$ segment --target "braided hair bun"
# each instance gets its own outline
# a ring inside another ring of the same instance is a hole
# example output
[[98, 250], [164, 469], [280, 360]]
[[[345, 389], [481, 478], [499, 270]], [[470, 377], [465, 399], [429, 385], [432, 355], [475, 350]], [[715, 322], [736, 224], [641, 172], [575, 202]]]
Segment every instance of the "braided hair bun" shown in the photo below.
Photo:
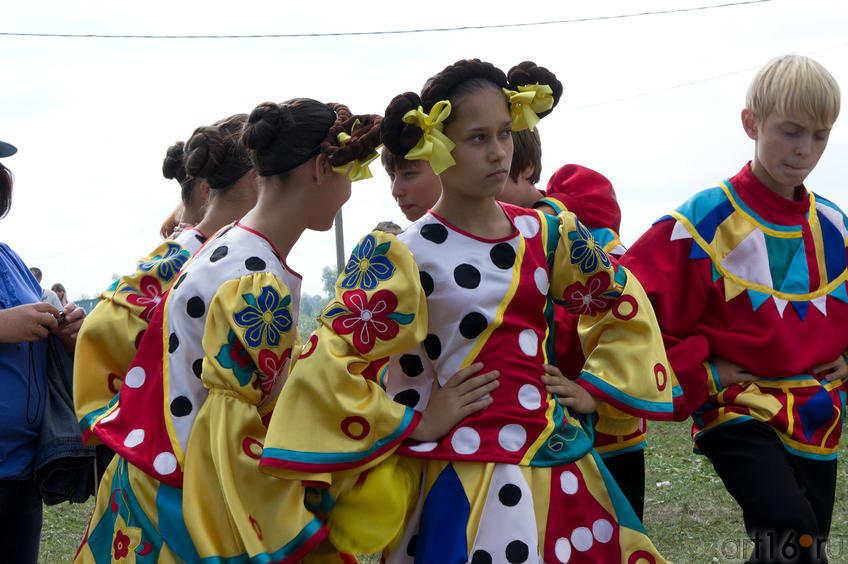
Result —
[[390, 152], [396, 155], [404, 155], [415, 146], [422, 135], [421, 129], [414, 125], [403, 123], [403, 116], [409, 111], [417, 108], [423, 103], [417, 93], [410, 92], [395, 96], [386, 108], [381, 128], [382, 142]]
[[468, 60], [461, 60], [447, 67], [429, 80], [421, 95], [425, 111], [429, 111], [436, 102], [447, 99], [452, 100], [475, 89], [484, 83], [489, 82], [500, 88], [507, 86], [507, 79], [505, 73], [490, 63], [481, 61], [477, 58]]
[[512, 90], [517, 90], [519, 86], [525, 86], [535, 84], [544, 84], [549, 86], [552, 91], [553, 101], [553, 107], [549, 110], [539, 113], [537, 117], [542, 118], [550, 113], [554, 107], [558, 104], [563, 92], [563, 84], [556, 78], [555, 74], [544, 67], [538, 66], [533, 61], [524, 61], [511, 68], [508, 73], [508, 88]]
[[[417, 144], [423, 133], [417, 125], [403, 123], [403, 116], [409, 111], [421, 106], [424, 112], [429, 112], [438, 101], [449, 100], [455, 105], [458, 98], [471, 93], [482, 87], [509, 88], [516, 91], [518, 85], [547, 84], [552, 88], [555, 107], [562, 94], [563, 87], [552, 72], [529, 61], [522, 62], [511, 69], [508, 76], [493, 64], [476, 59], [464, 59], [446, 67], [440, 72], [428, 80], [420, 96], [412, 92], [407, 92], [394, 97], [386, 109], [381, 132], [384, 145], [393, 154], [399, 157], [406, 154]], [[548, 114], [550, 110], [538, 114], [540, 118]], [[443, 123], [450, 123], [451, 115]]]
[[239, 140], [239, 133], [247, 118], [246, 114], [238, 114], [221, 120], [210, 126], [202, 126], [196, 130], [186, 145], [185, 169], [189, 175], [206, 179], [212, 189], [219, 190], [227, 188], [232, 185], [252, 168], [246, 149]]
[[[372, 154], [381, 143], [381, 126], [383, 118], [378, 115], [369, 114], [359, 115], [350, 115], [348, 110], [346, 119], [341, 120], [343, 113], [337, 109], [338, 119], [330, 129], [328, 137], [322, 145], [322, 153], [326, 154], [330, 163], [334, 166], [344, 165], [357, 160], [363, 161]], [[338, 136], [341, 131], [350, 135], [343, 146], [339, 146]]]
[[250, 114], [242, 132], [242, 142], [249, 149], [257, 151], [269, 148], [277, 138], [281, 131], [293, 128], [295, 124], [295, 119], [289, 104], [277, 104], [270, 102], [266, 102], [257, 106]]
[[[352, 114], [347, 106], [333, 103], [327, 104], [308, 98], [296, 98], [279, 104], [268, 102], [259, 105], [251, 113], [242, 131], [242, 142], [249, 150], [251, 158], [261, 176], [273, 176], [287, 173], [322, 152], [333, 166], [342, 165], [371, 154], [379, 144], [380, 117], [368, 115], [358, 116]], [[342, 148], [338, 139], [340, 131], [351, 135]], [[355, 130], [350, 131], [357, 118], [360, 123]]]
[[165, 158], [162, 165], [162, 172], [164, 177], [169, 180], [176, 179], [181, 185], [189, 178], [185, 169], [185, 153], [184, 151], [185, 143], [178, 140], [175, 144], [168, 148]]
[[201, 126], [195, 130], [189, 140], [186, 153], [185, 167], [189, 175], [207, 178], [217, 170], [226, 154], [226, 149], [224, 145], [224, 140], [216, 126]]

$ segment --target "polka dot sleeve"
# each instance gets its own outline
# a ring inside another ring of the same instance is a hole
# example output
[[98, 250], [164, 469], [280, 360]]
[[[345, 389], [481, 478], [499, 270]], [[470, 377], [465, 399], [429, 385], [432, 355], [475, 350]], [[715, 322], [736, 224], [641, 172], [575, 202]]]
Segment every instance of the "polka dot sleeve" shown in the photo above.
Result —
[[673, 397], [681, 393], [665, 352], [663, 341], [654, 312], [644, 291], [636, 278], [607, 254], [586, 228], [569, 211], [558, 215], [560, 238], [555, 252], [551, 280], [552, 298], [570, 313], [578, 315], [578, 335], [587, 360], [577, 382], [595, 396], [615, 408], [605, 415], [612, 417], [628, 414], [652, 419], [669, 420], [673, 419]]
[[332, 483], [332, 472], [352, 469], [363, 470], [374, 466], [390, 454], [417, 425], [420, 415], [411, 408], [393, 401], [380, 386], [365, 374], [373, 361], [408, 350], [424, 340], [427, 333], [426, 299], [417, 267], [409, 250], [392, 235], [374, 232], [359, 242], [336, 285], [335, 299], [324, 309], [319, 329], [308, 340], [278, 400], [271, 422], [261, 464], [265, 471], [279, 476]]
[[[295, 554], [317, 543], [326, 533], [315, 518], [303, 505], [304, 490], [299, 482], [278, 480], [261, 472], [258, 464], [266, 433], [258, 408], [273, 393], [276, 381], [284, 378], [296, 338], [296, 325], [289, 290], [277, 276], [270, 272], [255, 272], [221, 284], [209, 304], [202, 344], [204, 352], [202, 380], [209, 394], [197, 410], [185, 454], [183, 493], [183, 511], [188, 532], [195, 541], [200, 559], [229, 558], [245, 554], [277, 561], [280, 555]], [[192, 298], [187, 301], [188, 316], [199, 313], [201, 306], [192, 304]], [[233, 534], [213, 535], [217, 531], [229, 531]], [[187, 403], [184, 410], [194, 409]]]
[[[203, 384], [208, 388], [219, 387], [232, 390], [244, 396], [252, 404], [259, 405], [275, 394], [288, 371], [293, 344], [298, 343], [296, 319], [297, 305], [285, 284], [272, 272], [256, 272], [228, 281], [221, 285], [210, 302], [202, 341], [205, 358], [202, 373]], [[186, 306], [190, 311], [194, 298], [190, 298]], [[204, 307], [200, 301], [197, 309]]]

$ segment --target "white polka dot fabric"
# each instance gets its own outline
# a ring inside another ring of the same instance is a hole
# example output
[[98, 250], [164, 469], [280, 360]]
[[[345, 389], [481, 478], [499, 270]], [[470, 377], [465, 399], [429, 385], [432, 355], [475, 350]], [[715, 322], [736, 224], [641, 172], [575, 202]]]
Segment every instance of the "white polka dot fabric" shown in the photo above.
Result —
[[433, 282], [432, 290], [427, 294], [430, 334], [435, 335], [441, 344], [440, 354], [433, 361], [442, 383], [460, 369], [463, 361], [477, 341], [477, 337], [493, 322], [513, 280], [513, 265], [520, 238], [517, 233], [505, 240], [491, 241], [478, 239], [455, 229], [431, 214], [426, 214], [397, 237], [412, 251], [422, 277], [426, 274]]
[[470, 553], [473, 562], [530, 562], [539, 554], [538, 535], [532, 494], [519, 466], [508, 464], [497, 464], [494, 469], [485, 503], [479, 520], [486, 525], [479, 528]]
[[437, 444], [416, 445], [407, 441], [404, 454], [433, 458], [485, 460], [495, 462], [518, 462], [547, 425], [546, 409], [550, 400], [541, 382], [542, 364], [546, 361], [545, 344], [551, 331], [544, 313], [549, 301], [547, 253], [540, 216], [535, 211], [504, 205], [504, 210], [515, 226], [514, 234], [499, 240], [483, 240], [455, 228], [430, 212], [398, 236], [414, 254], [427, 300], [429, 325], [427, 337], [419, 346], [390, 359], [386, 384], [389, 395], [396, 401], [422, 411], [427, 407], [435, 377], [442, 386], [463, 367], [481, 361], [486, 371], [498, 369], [500, 386], [492, 393], [493, 404], [483, 412], [467, 419]]
[[195, 255], [184, 269], [171, 291], [167, 304], [168, 358], [169, 369], [167, 395], [168, 413], [181, 445], [185, 449], [190, 431], [198, 411], [207, 396], [207, 391], [200, 378], [205, 360], [201, 344], [209, 306], [218, 288], [225, 282], [258, 272], [271, 272], [283, 281], [290, 291], [292, 298], [291, 307], [292, 319], [297, 320], [301, 279], [286, 270], [268, 241], [255, 233], [235, 225], [221, 232]]

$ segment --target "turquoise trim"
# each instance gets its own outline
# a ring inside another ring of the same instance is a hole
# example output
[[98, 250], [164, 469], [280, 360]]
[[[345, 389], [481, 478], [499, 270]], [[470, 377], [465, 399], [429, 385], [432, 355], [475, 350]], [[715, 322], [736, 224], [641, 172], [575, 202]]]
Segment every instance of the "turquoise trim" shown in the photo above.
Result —
[[648, 441], [644, 440], [637, 444], [621, 449], [610, 451], [603, 453], [599, 453], [599, 455], [602, 459], [606, 460], [606, 459], [636, 451], [645, 449]]
[[80, 429], [84, 432], [92, 425], [93, 421], [110, 409], [117, 403], [119, 396], [118, 392], [105, 407], [95, 410], [84, 416], [80, 423]]
[[136, 554], [135, 559], [138, 564], [151, 564], [157, 561], [164, 541], [157, 529], [143, 511], [133, 491], [127, 476], [128, 464], [125, 459], [119, 458], [110, 484], [101, 483], [101, 487], [108, 487], [110, 492], [110, 507], [113, 502], [117, 508], [116, 514], [107, 507], [96, 523], [92, 522], [87, 542], [97, 564], [108, 564], [112, 561], [111, 557], [113, 546], [117, 517], [120, 515], [127, 527], [137, 528], [141, 530], [142, 542], [149, 544], [151, 549], [146, 555]]
[[322, 524], [317, 518], [313, 518], [300, 532], [297, 536], [285, 545], [272, 553], [265, 553], [257, 554], [251, 557], [246, 554], [230, 557], [220, 557], [216, 556], [208, 557], [198, 560], [204, 564], [241, 564], [245, 563], [256, 564], [268, 564], [278, 562], [290, 557], [300, 549], [311, 538], [320, 531]]
[[566, 209], [560, 205], [558, 201], [550, 197], [544, 197], [536, 201], [534, 205], [544, 204], [548, 205], [553, 208], [556, 215], [557, 215]]
[[267, 447], [263, 449], [262, 458], [268, 458], [293, 462], [324, 465], [354, 462], [367, 458], [379, 450], [384, 446], [391, 443], [400, 438], [412, 422], [415, 412], [412, 408], [406, 407], [403, 418], [400, 424], [391, 434], [376, 441], [372, 447], [364, 451], [341, 453], [308, 452], [285, 449]]
[[723, 203], [727, 202], [727, 197], [723, 190], [719, 187], [715, 187], [698, 192], [694, 195], [675, 210], [680, 214], [689, 219], [693, 226], [697, 226], [700, 222], [712, 212], [712, 210]]
[[546, 301], [544, 311], [544, 316], [546, 321], [546, 325], [548, 329], [548, 333], [544, 343], [543, 349], [545, 356], [545, 362], [556, 366], [558, 361], [556, 356], [555, 345], [554, 324], [555, 326], [555, 310], [551, 296], [549, 291], [546, 297]]
[[775, 231], [779, 231], [787, 233], [802, 233], [802, 226], [788, 226], [776, 224], [766, 221], [749, 207], [740, 197], [728, 179], [721, 183], [729, 189], [735, 204], [753, 218], [760, 224], [769, 228]]
[[328, 512], [335, 506], [335, 500], [330, 494], [327, 488], [306, 487], [305, 490], [304, 504], [307, 509], [312, 512], [321, 511]]
[[179, 558], [187, 562], [197, 562], [200, 557], [186, 527], [183, 515], [182, 505], [183, 491], [179, 489], [160, 482], [156, 496], [156, 505], [158, 516], [159, 533], [167, 544]]
[[637, 515], [626, 497], [611, 474], [600, 456], [596, 451], [592, 450], [592, 455], [597, 465], [601, 476], [604, 482], [615, 512], [615, 517], [618, 522], [619, 526], [628, 528], [639, 532], [647, 536], [647, 533]]
[[607, 246], [610, 243], [616, 240], [617, 238], [612, 230], [603, 227], [601, 228], [587, 228], [592, 236], [599, 245], [603, 248]]
[[693, 437], [694, 443], [693, 451], [695, 454], [704, 455], [697, 447], [697, 438], [710, 432], [720, 428], [745, 422], [746, 421], [758, 421], [750, 416], [741, 415], [733, 419], [724, 422], [712, 428], [700, 431]]
[[838, 456], [838, 451], [828, 455], [808, 452], [796, 449], [782, 442], [783, 447], [792, 454], [799, 457], [813, 460], [828, 461], [836, 460]]
[[764, 381], [779, 382], [812, 380], [813, 381], [820, 382], [814, 376], [805, 374], [788, 377], [761, 377], [757, 380]]
[[840, 213], [843, 219], [843, 224], [847, 230], [848, 228], [848, 217], [838, 206], [828, 199], [823, 197], [816, 193], [813, 193], [814, 197], [815, 197], [817, 208], [819, 204], [832, 209]]
[[386, 377], [389, 364], [387, 362], [383, 367], [378, 374], [378, 382], [381, 388], [386, 389]]
[[707, 362], [712, 380], [716, 390], [716, 393], [721, 393], [724, 389], [721, 383], [718, 371], [716, 367], [712, 361], [708, 360]]
[[624, 404], [647, 412], [658, 413], [673, 413], [673, 402], [657, 402], [633, 397], [623, 393], [615, 387], [588, 372], [583, 370], [577, 380], [583, 379], [612, 398], [617, 400]]
[[614, 282], [622, 287], [622, 288], [626, 286], [628, 278], [627, 270], [623, 266], [614, 272]]

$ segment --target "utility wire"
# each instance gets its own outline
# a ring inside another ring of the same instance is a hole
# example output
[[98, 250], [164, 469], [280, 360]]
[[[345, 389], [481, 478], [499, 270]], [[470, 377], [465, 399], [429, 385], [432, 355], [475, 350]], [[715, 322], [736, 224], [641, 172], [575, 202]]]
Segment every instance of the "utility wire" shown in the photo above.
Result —
[[[630, 95], [618, 98], [580, 106], [573, 108], [564, 109], [565, 112], [574, 112], [582, 110], [647, 96], [711, 81], [759, 69], [760, 65], [750, 67], [704, 78], [674, 85], [650, 91]], [[41, 260], [58, 256], [80, 252], [101, 246], [119, 240], [125, 239], [136, 236], [144, 232], [150, 231], [148, 229], [143, 229], [123, 236], [113, 237], [107, 241], [101, 241], [85, 247], [60, 252], [39, 257], [35, 260]], [[827, 47], [809, 52], [808, 54], [816, 54], [848, 46], [848, 42]]]
[[0, 32], [0, 36], [13, 37], [83, 38], [110, 39], [255, 39], [278, 38], [339, 37], [387, 35], [498, 29], [602, 21], [657, 15], [700, 11], [769, 2], [773, 0], [745, 0], [737, 2], [684, 8], [680, 8], [603, 16], [599, 16], [531, 22], [432, 28], [423, 28], [399, 30], [354, 31], [322, 33], [258, 34], [189, 35], [183, 34], [164, 35], [104, 34], [47, 33]]
[[111, 237], [109, 239], [101, 240], [86, 246], [74, 249], [62, 251], [38, 257], [32, 260], [39, 261], [69, 254], [74, 254], [110, 244], [115, 243], [113, 242], [131, 238], [150, 231], [153, 230], [150, 228], [146, 228], [135, 232], [119, 236]]
[[[621, 97], [583, 105], [572, 108], [566, 108], [564, 112], [572, 112], [597, 107], [661, 93], [711, 81], [748, 72], [759, 69], [763, 65], [756, 65], [754, 66], [690, 81], [653, 90], [633, 94]], [[848, 46], [848, 42], [827, 47], [809, 52], [808, 55], [816, 54]]]

